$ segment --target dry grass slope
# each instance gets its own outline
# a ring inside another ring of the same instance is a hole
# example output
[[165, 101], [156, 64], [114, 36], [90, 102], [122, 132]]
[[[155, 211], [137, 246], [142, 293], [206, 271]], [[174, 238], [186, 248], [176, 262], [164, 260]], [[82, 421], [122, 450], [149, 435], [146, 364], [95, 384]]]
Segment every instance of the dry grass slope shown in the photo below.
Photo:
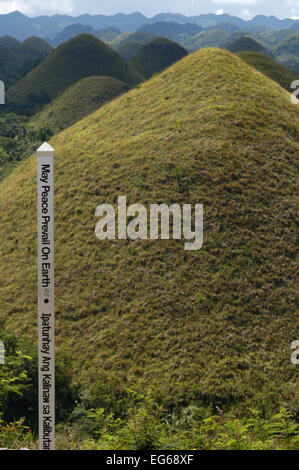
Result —
[[121, 81], [111, 77], [98, 77], [96, 76], [83, 79], [73, 85], [69, 88], [57, 98], [50, 103], [40, 112], [36, 114], [31, 118], [30, 122], [33, 127], [37, 129], [43, 128], [49, 128], [55, 133], [60, 131], [80, 120], [97, 109], [105, 103], [110, 101], [124, 92], [128, 91], [129, 87]]
[[[74, 377], [86, 386], [97, 386], [104, 396], [117, 397], [125, 387], [155, 387], [155, 395], [162, 395], [169, 406], [194, 400], [200, 403], [243, 409], [249, 405], [266, 410], [282, 402], [293, 409], [298, 408], [298, 369], [290, 363], [290, 342], [298, 337], [298, 316], [295, 305], [296, 233], [295, 217], [299, 114], [286, 91], [227, 51], [206, 48], [189, 56], [146, 83], [113, 101], [52, 139], [50, 143], [56, 150], [56, 274], [57, 348], [71, 354]], [[36, 157], [32, 157], [0, 184], [0, 320], [8, 330], [35, 342], [37, 334], [36, 263]], [[127, 195], [129, 203], [204, 203], [204, 246], [199, 252], [184, 252], [182, 241], [99, 241], [95, 236], [95, 208], [102, 202], [116, 203], [117, 195]]]
[[47, 102], [52, 100], [72, 85], [78, 81], [89, 76], [110, 76], [122, 81], [131, 86], [141, 82], [142, 80], [138, 73], [134, 70], [112, 49], [98, 39], [88, 34], [81, 34], [60, 46], [35, 68], [8, 90], [7, 97], [7, 101], [10, 106], [22, 107], [26, 110], [35, 104], [40, 107]]

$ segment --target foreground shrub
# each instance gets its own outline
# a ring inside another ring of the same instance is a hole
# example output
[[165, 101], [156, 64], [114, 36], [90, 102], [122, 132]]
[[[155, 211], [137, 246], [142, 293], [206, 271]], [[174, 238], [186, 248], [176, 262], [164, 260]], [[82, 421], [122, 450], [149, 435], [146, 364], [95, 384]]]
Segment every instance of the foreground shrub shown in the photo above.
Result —
[[218, 414], [203, 418], [198, 417], [203, 414], [203, 410], [194, 406], [188, 409], [188, 413], [181, 412], [179, 416], [169, 415], [166, 410], [157, 404], [150, 394], [144, 395], [134, 394], [135, 404], [129, 409], [125, 419], [115, 418], [112, 413], [106, 414], [103, 408], [89, 410], [88, 415], [95, 430], [93, 440], [85, 441], [84, 447], [90, 449], [129, 450], [163, 450], [167, 449], [180, 450], [196, 449], [201, 450], [294, 450], [299, 448], [299, 425], [290, 412], [283, 408], [279, 412], [267, 419], [263, 418], [257, 410], [248, 409], [248, 417], [242, 418], [224, 414], [222, 410], [218, 408]]

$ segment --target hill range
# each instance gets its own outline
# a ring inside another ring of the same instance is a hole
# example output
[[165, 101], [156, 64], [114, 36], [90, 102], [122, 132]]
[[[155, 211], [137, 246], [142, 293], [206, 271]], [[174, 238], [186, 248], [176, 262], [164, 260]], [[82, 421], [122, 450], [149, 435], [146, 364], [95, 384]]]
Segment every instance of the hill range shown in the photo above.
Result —
[[8, 90], [7, 95], [7, 102], [9, 107], [13, 110], [27, 113], [37, 111], [42, 105], [52, 100], [74, 83], [81, 79], [91, 76], [110, 76], [122, 81], [130, 86], [138, 84], [142, 81], [142, 77], [133, 69], [112, 49], [100, 40], [89, 34], [82, 34], [59, 46], [55, 51]]
[[42, 39], [38, 37], [30, 37], [21, 43], [14, 38], [7, 36], [0, 37], [0, 79], [4, 81], [7, 87], [11, 86], [15, 82], [16, 82], [39, 63], [44, 58], [52, 52], [52, 47]]
[[144, 44], [138, 51], [135, 57], [130, 62], [133, 68], [139, 72], [142, 77], [149, 78], [154, 74], [158, 73], [167, 68], [177, 61], [189, 54], [183, 47], [176, 43], [165, 38], [157, 37], [148, 44]]
[[55, 99], [40, 112], [34, 115], [30, 121], [30, 123], [35, 129], [48, 128], [54, 133], [58, 132], [73, 124], [94, 111], [104, 104], [110, 101], [124, 92], [128, 91], [129, 86], [114, 78], [101, 76], [83, 78], [70, 87], [63, 93], [59, 97]]
[[263, 54], [254, 52], [242, 52], [237, 55], [241, 58], [248, 64], [252, 66], [270, 78], [275, 81], [283, 88], [288, 91], [290, 91], [290, 84], [294, 81], [298, 79], [295, 73], [291, 71], [287, 68], [279, 64], [269, 57]]
[[[229, 52], [218, 49], [205, 49], [186, 57], [157, 76], [116, 99], [53, 138], [50, 143], [56, 150], [56, 319], [57, 349], [71, 357], [74, 380], [97, 392], [98, 400], [118, 400], [126, 388], [145, 390], [151, 387], [168, 407], [193, 403], [233, 410], [257, 407], [264, 415], [282, 403], [298, 411], [298, 370], [290, 362], [290, 344], [298, 331], [295, 300], [296, 234], [295, 215], [299, 117], [298, 108], [290, 103], [290, 95], [277, 84]], [[33, 155], [0, 184], [0, 295], [1, 301], [0, 320], [6, 330], [33, 342], [36, 338], [36, 159]], [[204, 245], [200, 251], [184, 252], [182, 240], [100, 241], [95, 237], [95, 208], [102, 203], [115, 204], [119, 195], [127, 195], [128, 203], [204, 204]]]
[[92, 15], [86, 14], [75, 17], [67, 15], [55, 15], [51, 17], [45, 15], [35, 18], [31, 18], [17, 11], [8, 14], [0, 15], [0, 30], [3, 35], [9, 35], [17, 38], [23, 40], [30, 36], [38, 36], [52, 39], [65, 29], [66, 25], [69, 26], [75, 24], [88, 25], [97, 31], [110, 27], [118, 28], [122, 31], [135, 31], [145, 25], [149, 25], [153, 23], [168, 22], [183, 24], [193, 23], [205, 28], [217, 27], [219, 25], [232, 25], [236, 28], [255, 28], [276, 29], [296, 28], [299, 23], [298, 20], [289, 18], [285, 19], [280, 19], [273, 16], [269, 16], [259, 15], [252, 19], [247, 21], [239, 17], [226, 14], [219, 15], [215, 14], [206, 14], [188, 17], [182, 14], [162, 13], [156, 15], [152, 18], [148, 18], [141, 13], [123, 14], [118, 14], [110, 16], [102, 15]]

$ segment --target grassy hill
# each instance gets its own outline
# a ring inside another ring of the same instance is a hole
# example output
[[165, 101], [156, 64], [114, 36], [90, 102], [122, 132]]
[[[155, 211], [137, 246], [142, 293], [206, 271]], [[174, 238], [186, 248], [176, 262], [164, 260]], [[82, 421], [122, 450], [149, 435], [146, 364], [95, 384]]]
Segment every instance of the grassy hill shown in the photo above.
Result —
[[287, 37], [276, 46], [273, 50], [275, 56], [278, 61], [283, 65], [289, 68], [295, 73], [299, 76], [299, 32], [295, 32]]
[[44, 58], [52, 52], [52, 48], [47, 42], [42, 39], [38, 37], [30, 37], [14, 48], [13, 52], [18, 61], [23, 63], [32, 61], [40, 58]]
[[96, 31], [89, 25], [76, 24], [73, 24], [69, 25], [65, 28], [57, 35], [55, 37], [52, 41], [52, 46], [57, 47], [61, 44], [68, 41], [74, 37], [75, 37], [81, 34], [90, 34], [95, 35]]
[[188, 37], [186, 36], [181, 38], [181, 43], [188, 51], [192, 52], [200, 49], [206, 47], [224, 47], [228, 41], [230, 37], [229, 33], [223, 30], [219, 29], [213, 29], [211, 30], [205, 30], [192, 37]]
[[[123, 398], [126, 387], [143, 390], [153, 387], [155, 396], [171, 411], [173, 406], [196, 404], [246, 412], [248, 406], [257, 408], [265, 415], [282, 403], [298, 414], [298, 368], [290, 363], [290, 343], [299, 336], [295, 299], [296, 240], [297, 232], [295, 217], [299, 116], [298, 107], [291, 105], [289, 94], [278, 85], [226, 50], [204, 49], [187, 57], [152, 79], [115, 100], [56, 136], [50, 142], [56, 151], [56, 349], [70, 356], [73, 376], [86, 390], [85, 396], [96, 397], [95, 405], [112, 407]], [[36, 157], [32, 156], [0, 184], [0, 322], [6, 331], [32, 342], [37, 339], [36, 246]], [[186, 252], [180, 240], [134, 241], [99, 241], [95, 236], [95, 208], [102, 203], [116, 204], [118, 195], [126, 195], [128, 204], [173, 203], [204, 203], [204, 245], [200, 251]]]
[[179, 41], [181, 35], [187, 35], [191, 37], [197, 34], [202, 31], [202, 27], [195, 23], [191, 24], [191, 23], [182, 24], [164, 21], [161, 21], [146, 25], [144, 25], [137, 30], [137, 33], [141, 32], [142, 33], [148, 33], [160, 37], [164, 37], [172, 41]]
[[257, 53], [253, 52], [243, 52], [238, 54], [241, 59], [258, 70], [266, 75], [270, 78], [278, 83], [289, 92], [291, 91], [290, 86], [293, 81], [297, 79], [297, 76], [291, 71], [287, 68], [279, 64], [270, 58], [262, 54]]
[[145, 44], [139, 51], [136, 56], [132, 59], [131, 64], [140, 74], [146, 78], [150, 78], [153, 74], [158, 73], [184, 57], [189, 53], [180, 45], [165, 38], [156, 38], [148, 44]]
[[15, 65], [14, 57], [10, 49], [4, 46], [0, 45], [0, 80], [1, 80], [6, 84], [6, 88], [8, 86], [19, 78], [19, 76], [16, 69], [16, 63]]
[[261, 37], [264, 43], [268, 44], [270, 46], [274, 46], [278, 44], [285, 39], [290, 35], [294, 33], [294, 30], [290, 29], [283, 29], [281, 30], [273, 30], [267, 31], [261, 34]]
[[11, 48], [17, 47], [20, 43], [16, 38], [9, 36], [4, 36], [0, 37], [0, 45], [8, 48], [13, 47]]
[[122, 31], [117, 28], [113, 27], [107, 27], [103, 29], [100, 29], [102, 30], [96, 32], [96, 36], [103, 41], [107, 42], [111, 42], [122, 34]]
[[270, 54], [269, 53], [262, 44], [250, 37], [244, 36], [228, 45], [227, 48], [230, 51], [234, 53], [245, 52], [257, 52], [266, 55]]
[[13, 38], [7, 37], [2, 37], [0, 40], [0, 78], [5, 81], [7, 87], [11, 86], [11, 85], [36, 66], [41, 60], [52, 52], [51, 46], [41, 39], [37, 37], [31, 37], [20, 43]]
[[143, 45], [143, 43], [138, 41], [128, 41], [116, 47], [116, 50], [124, 60], [129, 61], [133, 59], [137, 54], [139, 52]]
[[33, 116], [30, 121], [31, 125], [36, 129], [45, 128], [49, 128], [54, 134], [73, 124], [97, 109], [101, 106], [129, 89], [128, 85], [112, 77], [100, 77], [96, 76], [83, 79], [73, 85], [57, 98], [48, 105], [39, 113]]
[[289, 35], [282, 41], [278, 44], [274, 51], [276, 55], [284, 55], [282, 54], [290, 55], [294, 55], [299, 58], [299, 32], [292, 33], [294, 34]]
[[113, 50], [104, 43], [91, 35], [84, 34], [76, 37], [65, 43], [60, 46], [37, 67], [10, 88], [7, 94], [7, 101], [10, 108], [25, 112], [33, 112], [55, 98], [70, 86], [83, 78], [90, 76], [110, 76], [120, 80], [129, 85], [134, 85], [138, 83], [142, 80], [138, 73], [134, 70]]
[[143, 32], [138, 32], [132, 33], [126, 32], [128, 33], [123, 33], [113, 40], [111, 44], [116, 48], [124, 45], [129, 42], [136, 41], [143, 44], [148, 44], [153, 40], [158, 36], [156, 36], [152, 34]]

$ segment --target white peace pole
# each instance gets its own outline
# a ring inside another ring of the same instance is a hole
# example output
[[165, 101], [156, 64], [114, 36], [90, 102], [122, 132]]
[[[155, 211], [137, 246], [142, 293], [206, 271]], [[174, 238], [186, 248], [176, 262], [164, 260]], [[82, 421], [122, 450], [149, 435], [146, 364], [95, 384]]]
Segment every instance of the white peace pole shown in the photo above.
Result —
[[54, 150], [48, 143], [44, 143], [37, 151], [37, 177], [38, 199], [38, 368], [39, 398], [39, 450], [55, 450], [55, 355], [54, 342], [55, 338], [54, 331]]

